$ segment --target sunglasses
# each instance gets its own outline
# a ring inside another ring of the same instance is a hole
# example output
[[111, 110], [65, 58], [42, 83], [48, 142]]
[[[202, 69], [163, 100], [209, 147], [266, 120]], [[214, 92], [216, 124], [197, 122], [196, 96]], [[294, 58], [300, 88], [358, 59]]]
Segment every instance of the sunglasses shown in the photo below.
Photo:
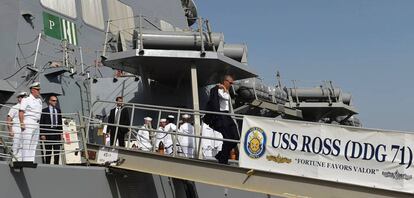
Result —
[[51, 100], [49, 101], [55, 102], [58, 100]]
[[234, 84], [234, 82], [232, 82], [234, 81], [224, 80], [230, 83], [228, 84]]

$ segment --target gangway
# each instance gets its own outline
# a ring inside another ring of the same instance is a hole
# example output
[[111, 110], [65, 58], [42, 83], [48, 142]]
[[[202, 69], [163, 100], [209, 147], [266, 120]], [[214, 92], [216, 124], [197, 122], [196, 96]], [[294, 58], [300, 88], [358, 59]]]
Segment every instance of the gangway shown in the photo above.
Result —
[[100, 152], [115, 149], [117, 153], [117, 163], [114, 165], [106, 165], [111, 169], [120, 169], [154, 174], [208, 184], [225, 187], [286, 197], [316, 197], [326, 198], [338, 197], [336, 198], [347, 197], [357, 198], [374, 197], [382, 198], [393, 197], [412, 197], [412, 194], [360, 186], [301, 177], [246, 169], [231, 165], [224, 165], [209, 161], [164, 155], [156, 153], [129, 149], [118, 147], [111, 147], [95, 144], [87, 144], [89, 156], [89, 163], [99, 165], [97, 158]]

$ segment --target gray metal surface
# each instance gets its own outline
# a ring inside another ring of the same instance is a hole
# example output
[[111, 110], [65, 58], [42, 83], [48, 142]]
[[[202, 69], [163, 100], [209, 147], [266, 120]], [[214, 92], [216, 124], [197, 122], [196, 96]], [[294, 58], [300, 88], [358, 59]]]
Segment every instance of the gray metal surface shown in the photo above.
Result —
[[65, 167], [49, 165], [40, 165], [36, 168], [23, 168], [22, 171], [10, 169], [8, 163], [0, 160], [0, 174], [2, 178], [0, 181], [0, 187], [1, 197], [14, 198], [47, 198], [58, 197], [62, 198], [85, 197], [91, 197], [112, 198], [111, 185], [106, 176], [104, 168], [94, 167], [65, 166]]
[[139, 75], [144, 74], [150, 78], [163, 83], [174, 83], [180, 80], [186, 80], [190, 83], [190, 66], [194, 64], [197, 68], [198, 80], [198, 84], [201, 86], [220, 82], [223, 75], [227, 73], [235, 74], [235, 79], [241, 79], [254, 77], [257, 75], [249, 69], [243, 64], [216, 52], [206, 52], [205, 56], [201, 57], [199, 51], [173, 50], [158, 50], [148, 49], [144, 51], [144, 55], [140, 55], [139, 50], [120, 52], [110, 55], [107, 60], [104, 61], [105, 65]]
[[[118, 157], [124, 161], [117, 165], [112, 166], [116, 168], [137, 171], [188, 180], [219, 186], [268, 194], [290, 197], [300, 196], [301, 197], [318, 197], [325, 198], [338, 197], [336, 198], [349, 197], [357, 198], [374, 197], [382, 198], [391, 197], [412, 197], [412, 194], [397, 192], [353, 185], [336, 182], [332, 182], [288, 175], [260, 171], [256, 171], [247, 179], [248, 169], [197, 160], [174, 157], [162, 155], [155, 153], [140, 151], [133, 151], [121, 148], [118, 148]], [[101, 147], [100, 145], [88, 144], [88, 149], [97, 153]], [[96, 163], [95, 159], [91, 159], [91, 163]]]

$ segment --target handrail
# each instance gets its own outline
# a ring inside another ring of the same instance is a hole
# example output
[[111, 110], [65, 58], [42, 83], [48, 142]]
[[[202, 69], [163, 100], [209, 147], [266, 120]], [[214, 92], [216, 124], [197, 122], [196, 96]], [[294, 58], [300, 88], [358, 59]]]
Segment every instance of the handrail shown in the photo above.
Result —
[[[25, 155], [25, 157], [43, 158], [47, 156], [53, 156], [58, 155], [62, 157], [61, 160], [64, 165], [66, 161], [64, 157], [68, 154], [73, 153], [78, 153], [87, 150], [85, 146], [80, 145], [85, 140], [81, 136], [82, 125], [69, 125], [76, 128], [73, 130], [65, 130], [57, 128], [49, 128], [53, 125], [49, 124], [36, 123], [36, 124], [25, 123], [25, 129], [37, 129], [41, 131], [34, 133], [39, 135], [39, 141], [34, 142], [32, 138], [23, 136], [23, 132], [15, 128], [20, 128], [19, 122], [14, 121], [11, 122], [0, 120], [0, 129], [3, 125], [7, 130], [0, 130], [0, 147], [3, 147], [6, 151], [6, 153], [0, 155], [4, 159], [18, 161], [23, 157], [20, 153], [23, 149], [27, 149], [32, 145], [42, 146], [30, 150], [36, 153], [31, 156]], [[78, 113], [59, 113], [64, 118], [72, 120], [81, 120]], [[64, 134], [71, 136], [76, 135], [78, 138], [68, 141], [63, 138]], [[70, 143], [80, 144], [73, 149], [65, 148], [65, 145]], [[47, 146], [52, 146], [55, 145], [61, 145], [60, 149], [56, 151], [55, 147], [50, 149], [46, 149]], [[61, 135], [61, 139], [48, 139], [47, 136], [58, 136]], [[13, 109], [13, 106], [11, 106], [0, 104], [1, 108]], [[60, 125], [54, 125], [52, 126], [64, 128], [65, 122]], [[46, 136], [44, 140], [40, 139], [41, 136]], [[36, 154], [38, 151], [42, 151], [42, 154]], [[50, 151], [54, 151], [52, 154], [46, 154]], [[42, 114], [51, 114], [47, 112], [42, 112]], [[10, 130], [5, 126], [11, 126]]]
[[[242, 115], [220, 112], [215, 112], [199, 110], [195, 110], [184, 108], [180, 108], [160, 106], [135, 103], [123, 103], [122, 109], [132, 109], [133, 114], [130, 115], [131, 119], [128, 124], [110, 123], [99, 120], [93, 118], [93, 112], [87, 120], [87, 134], [89, 135], [92, 126], [96, 126], [98, 124], [102, 129], [103, 125], [112, 127], [116, 127], [116, 131], [120, 127], [130, 129], [128, 130], [137, 133], [141, 130], [147, 131], [150, 137], [145, 137], [145, 139], [149, 139], [152, 147], [151, 151], [155, 151], [158, 145], [153, 142], [159, 140], [156, 134], [165, 134], [159, 136], [168, 139], [168, 141], [172, 141], [172, 145], [168, 145], [173, 147], [172, 154], [173, 156], [177, 156], [179, 150], [178, 148], [183, 144], [179, 140], [184, 137], [190, 138], [189, 142], [193, 142], [191, 148], [194, 151], [192, 156], [196, 156], [195, 154], [202, 151], [194, 145], [200, 145], [203, 140], [209, 140], [223, 142], [221, 141], [240, 143], [239, 140], [228, 139], [216, 137], [207, 137], [203, 134], [199, 135], [183, 133], [178, 126], [179, 126], [179, 118], [184, 114], [188, 114], [193, 116], [197, 115], [202, 116], [208, 113], [219, 115], [227, 115], [232, 117], [237, 120], [242, 120]], [[161, 119], [161, 114], [173, 114], [178, 117], [175, 122], [177, 129], [173, 131], [167, 131], [159, 130], [159, 121], [156, 129], [148, 128], [143, 128], [143, 125], [134, 125], [132, 122], [133, 118], [138, 110], [153, 115], [156, 113], [158, 117], [157, 121]], [[101, 108], [105, 108], [101, 106], [106, 106], [108, 107], [116, 103], [112, 101], [103, 101], [99, 100], [94, 102], [92, 105], [91, 112], [96, 111], [95, 107], [99, 106]], [[131, 149], [130, 145], [132, 133], [129, 133], [126, 141], [127, 149]], [[102, 105], [101, 103], [106, 104], [108, 105]], [[201, 124], [199, 128], [202, 128]], [[198, 144], [194, 143], [198, 142]]]

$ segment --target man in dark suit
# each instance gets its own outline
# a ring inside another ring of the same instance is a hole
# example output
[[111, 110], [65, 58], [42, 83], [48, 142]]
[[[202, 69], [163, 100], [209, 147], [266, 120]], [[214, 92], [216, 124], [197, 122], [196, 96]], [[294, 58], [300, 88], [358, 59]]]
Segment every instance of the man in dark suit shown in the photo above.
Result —
[[54, 155], [54, 164], [59, 164], [59, 159], [61, 146], [62, 136], [62, 121], [61, 110], [57, 106], [57, 96], [53, 95], [49, 97], [48, 103], [48, 107], [42, 109], [42, 113], [40, 121], [40, 139], [44, 141], [44, 144], [46, 152], [44, 154], [42, 149], [42, 155], [47, 155], [42, 158], [43, 163], [50, 164], [52, 149], [53, 147]]
[[[119, 125], [124, 125], [129, 126], [130, 124], [130, 117], [129, 113], [127, 109], [123, 107], [123, 97], [120, 96], [116, 98], [116, 107], [110, 111], [110, 113], [108, 119], [108, 123], [113, 124], [117, 124], [119, 119]], [[124, 138], [125, 134], [129, 131], [129, 127], [122, 127], [108, 126], [108, 128], [110, 135], [110, 142], [111, 146], [115, 146], [116, 140], [118, 140], [120, 148], [121, 147], [125, 147], [125, 143]]]
[[[210, 90], [210, 95], [206, 110], [225, 113], [229, 113], [231, 103], [231, 99], [229, 91], [233, 83], [233, 77], [229, 75], [225, 75], [222, 82]], [[213, 129], [222, 133], [224, 139], [239, 140], [239, 135], [236, 124], [230, 116], [226, 115], [206, 114], [203, 119], [203, 122], [209, 125]], [[219, 163], [228, 164], [228, 160], [230, 155], [231, 150], [237, 146], [237, 143], [233, 142], [224, 141], [222, 149], [215, 157]]]

